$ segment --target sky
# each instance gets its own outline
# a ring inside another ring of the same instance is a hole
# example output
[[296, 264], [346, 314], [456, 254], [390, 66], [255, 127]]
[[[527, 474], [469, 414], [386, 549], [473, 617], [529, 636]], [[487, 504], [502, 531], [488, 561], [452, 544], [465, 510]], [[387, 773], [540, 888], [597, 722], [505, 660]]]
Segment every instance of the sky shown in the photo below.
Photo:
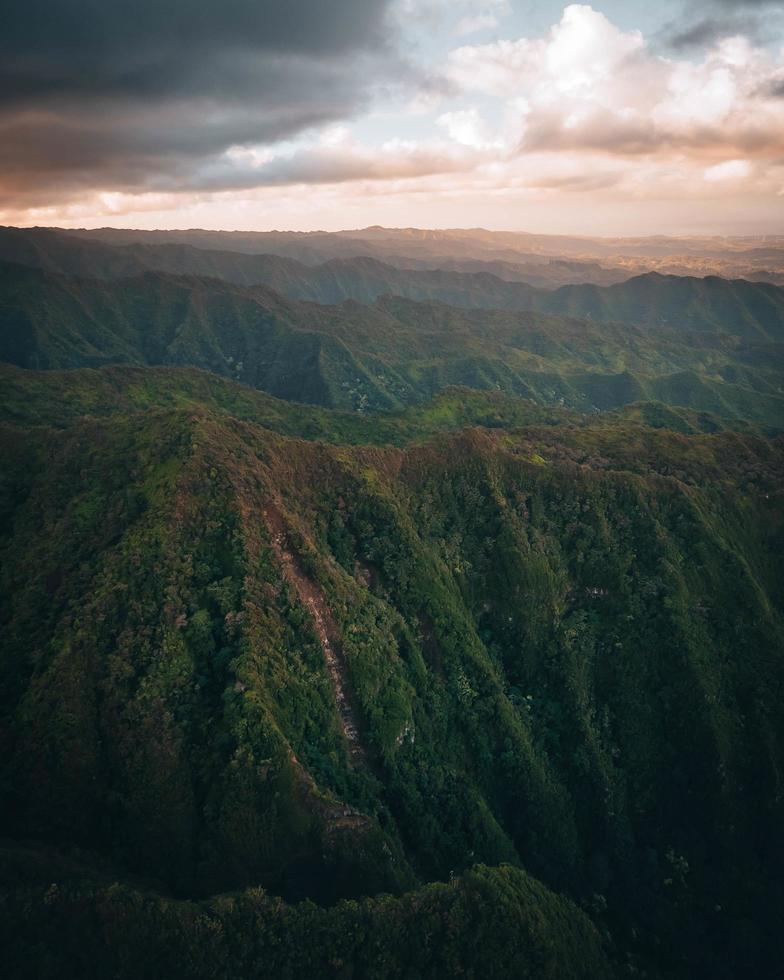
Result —
[[570, 5], [542, 0], [104, 0], [0, 0], [0, 224], [169, 228], [332, 230], [368, 226], [466, 227], [598, 235], [784, 234], [784, 4], [763, 0], [606, 0]]

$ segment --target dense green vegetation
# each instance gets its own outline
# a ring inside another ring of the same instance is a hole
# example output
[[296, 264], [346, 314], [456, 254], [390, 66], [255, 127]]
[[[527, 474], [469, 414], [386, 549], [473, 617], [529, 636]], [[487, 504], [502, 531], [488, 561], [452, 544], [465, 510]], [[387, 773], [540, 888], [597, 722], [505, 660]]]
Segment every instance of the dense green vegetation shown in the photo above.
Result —
[[[375, 980], [514, 977], [518, 980], [601, 980], [613, 976], [598, 933], [586, 915], [565, 899], [556, 896], [518, 868], [477, 868], [449, 884], [433, 884], [399, 898], [390, 896], [346, 902], [327, 909], [307, 902], [293, 908], [257, 889], [201, 902], [175, 901], [125, 885], [94, 880], [94, 873], [76, 885], [36, 884], [9, 898], [0, 896], [0, 934], [6, 947], [5, 967], [15, 977], [47, 980], [67, 976], [136, 980], [140, 977], [190, 977], [211, 980], [234, 980], [238, 977], [268, 977], [280, 980], [326, 977], [371, 977]], [[24, 853], [10, 856], [24, 865], [27, 876], [37, 856]], [[49, 857], [45, 882], [51, 877], [52, 861]]]
[[[79, 399], [103, 398], [102, 418], [64, 417], [41, 375], [30, 375], [34, 424], [3, 428], [0, 740], [0, 835], [17, 842], [1, 860], [7, 948], [21, 976], [89, 975], [246, 976], [598, 976], [630, 967], [660, 977], [770, 975], [777, 960], [781, 902], [782, 622], [782, 442], [748, 432], [684, 435], [615, 417], [586, 420], [505, 416], [497, 398], [498, 427], [468, 429], [402, 448], [334, 445], [274, 433], [251, 420], [254, 398], [271, 417], [272, 400], [195, 372], [168, 372], [77, 372]], [[458, 392], [422, 409], [385, 421], [401, 446], [456, 409]], [[313, 609], [319, 609], [358, 730], [348, 734]], [[333, 439], [352, 417], [322, 411], [314, 416]], [[40, 425], [48, 404], [59, 427]], [[119, 394], [112, 412], [103, 384]], [[244, 421], [229, 414], [244, 399]]]
[[[159, 408], [211, 409], [260, 424], [281, 434], [345, 444], [389, 444], [400, 445], [444, 431], [470, 425], [510, 428], [537, 422], [544, 424], [585, 424], [586, 418], [556, 406], [546, 408], [496, 392], [459, 388], [448, 389], [430, 403], [395, 412], [361, 415], [355, 412], [328, 410], [299, 403], [287, 402], [203, 370], [191, 368], [145, 368], [121, 366], [67, 371], [28, 371], [0, 363], [0, 420], [20, 425], [45, 425], [66, 426], [83, 416], [94, 417]], [[711, 416], [668, 410], [668, 425], [675, 428], [674, 419], [679, 418], [684, 431], [715, 431], [731, 423]], [[630, 405], [628, 412], [632, 415], [653, 409]], [[755, 428], [738, 421], [738, 428]]]
[[[35, 369], [96, 367], [112, 363], [197, 366], [286, 399], [363, 412], [394, 409], [426, 400], [452, 385], [503, 391], [546, 405], [563, 405], [583, 413], [614, 408], [641, 401], [652, 401], [776, 427], [784, 423], [784, 396], [781, 389], [782, 348], [778, 307], [745, 296], [734, 308], [725, 294], [739, 297], [745, 289], [777, 290], [763, 284], [716, 282], [699, 329], [694, 329], [690, 312], [680, 324], [638, 326], [541, 314], [470, 310], [386, 296], [368, 307], [352, 301], [331, 307], [288, 300], [264, 287], [241, 287], [211, 280], [153, 274], [112, 282], [63, 277], [12, 264], [0, 264], [0, 360]], [[683, 299], [680, 286], [667, 303], [644, 305], [654, 320]], [[625, 284], [602, 291], [591, 288], [591, 302], [606, 302], [611, 289], [624, 290]], [[726, 326], [720, 329], [711, 323], [722, 303], [726, 308]], [[625, 294], [613, 294], [625, 312]]]
[[[20, 264], [0, 263], [0, 782], [0, 946], [11, 977], [356, 978], [592, 978], [642, 976], [657, 980], [773, 978], [782, 963], [784, 765], [784, 410], [780, 290], [752, 283], [644, 277], [611, 287], [569, 287], [544, 294], [518, 283], [341, 260], [313, 270], [267, 255], [212, 252], [183, 243], [107, 245], [87, 235], [66, 244], [36, 231]], [[555, 312], [480, 310], [474, 287], [509, 290], [555, 304]], [[287, 298], [250, 278], [262, 267], [320, 298], [356, 297], [333, 307]], [[397, 290], [466, 288], [454, 306], [374, 293], [388, 276]], [[137, 262], [173, 264], [138, 275]]]
[[[119, 413], [145, 411], [152, 408], [211, 409], [256, 423], [281, 434], [344, 444], [400, 445], [466, 426], [513, 429], [532, 424], [586, 426], [596, 422], [597, 414], [579, 414], [557, 406], [546, 407], [492, 390], [486, 391], [455, 387], [447, 389], [429, 403], [394, 412], [361, 415], [355, 412], [330, 410], [281, 400], [203, 370], [191, 368], [145, 368], [121, 366], [67, 371], [29, 371], [0, 363], [0, 421], [21, 425], [65, 426], [82, 417], [100, 417]], [[729, 429], [758, 433], [759, 428], [750, 423], [656, 403], [641, 402], [602, 415], [609, 420], [626, 420], [688, 434], [711, 433]]]

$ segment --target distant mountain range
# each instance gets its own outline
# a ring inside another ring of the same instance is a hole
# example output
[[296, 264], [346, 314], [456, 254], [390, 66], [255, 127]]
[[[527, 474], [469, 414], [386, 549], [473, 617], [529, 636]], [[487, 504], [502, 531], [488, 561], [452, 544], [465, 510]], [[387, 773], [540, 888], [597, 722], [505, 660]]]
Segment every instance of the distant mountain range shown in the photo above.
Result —
[[[698, 276], [715, 275], [784, 284], [784, 237], [744, 239], [690, 238], [605, 239], [465, 230], [439, 231], [373, 228], [335, 233], [301, 232], [145, 231], [113, 228], [86, 230], [0, 228], [0, 257], [23, 262], [22, 255], [49, 255], [57, 264], [64, 248], [74, 248], [76, 243], [111, 246], [118, 249], [130, 246], [186, 245], [204, 251], [242, 253], [248, 255], [275, 255], [315, 266], [335, 259], [374, 258], [394, 268], [488, 273], [506, 281], [521, 282], [544, 288], [586, 283], [608, 285], [647, 272]], [[79, 272], [84, 268], [59, 268], [55, 263], [51, 270]], [[120, 265], [123, 259], [115, 254], [114, 263]], [[88, 274], [97, 274], [98, 263]], [[89, 253], [95, 262], [98, 252]]]
[[450, 270], [402, 269], [366, 256], [339, 258], [312, 266], [278, 255], [212, 250], [185, 244], [153, 244], [107, 245], [100, 241], [52, 232], [0, 229], [0, 258], [53, 272], [82, 277], [113, 279], [128, 277], [151, 271], [181, 275], [208, 276], [239, 285], [266, 285], [288, 297], [331, 305], [350, 298], [367, 304], [386, 294], [417, 300], [434, 300], [463, 308], [545, 312], [648, 325], [665, 324], [696, 329], [722, 330], [772, 339], [784, 337], [784, 292], [767, 283], [730, 282], [717, 277], [638, 276], [602, 289], [594, 284], [571, 285], [552, 290], [538, 289], [523, 282], [510, 282], [488, 272], [463, 272]]
[[607, 284], [628, 278], [633, 272], [606, 267], [594, 260], [523, 253], [507, 248], [467, 248], [462, 242], [416, 241], [399, 242], [331, 234], [186, 232], [123, 232], [113, 229], [87, 232], [34, 229], [0, 228], [0, 258], [25, 262], [55, 271], [92, 275], [115, 275], [122, 269], [126, 275], [143, 268], [219, 275], [238, 282], [259, 282], [259, 270], [273, 269], [272, 256], [312, 267], [339, 260], [374, 259], [396, 269], [451, 272], [486, 273], [506, 281], [551, 288], [570, 283], [591, 282]]

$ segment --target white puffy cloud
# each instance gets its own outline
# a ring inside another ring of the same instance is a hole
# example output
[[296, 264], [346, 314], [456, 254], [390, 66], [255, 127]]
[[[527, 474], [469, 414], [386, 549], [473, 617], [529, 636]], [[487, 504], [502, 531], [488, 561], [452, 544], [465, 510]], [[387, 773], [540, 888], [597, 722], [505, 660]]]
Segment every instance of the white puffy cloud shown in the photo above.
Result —
[[740, 155], [772, 158], [784, 152], [784, 100], [777, 93], [781, 83], [781, 69], [770, 53], [740, 36], [722, 39], [698, 60], [666, 58], [651, 51], [639, 31], [623, 32], [590, 6], [574, 4], [565, 8], [562, 18], [544, 37], [458, 47], [449, 57], [446, 76], [466, 94], [479, 93], [504, 100], [507, 108], [507, 139], [515, 139], [518, 152], [538, 150], [596, 150], [624, 156], [663, 152], [733, 158]]
[[438, 117], [436, 122], [449, 136], [453, 140], [459, 144], [477, 149], [487, 149], [493, 146], [492, 138], [489, 129], [476, 108], [458, 110], [445, 113]]
[[619, 68], [629, 63], [644, 47], [644, 40], [639, 32], [622, 33], [603, 15], [584, 5], [570, 5], [564, 11], [562, 20], [542, 39], [503, 40], [484, 45], [460, 47], [451, 53], [447, 67], [447, 75], [461, 87], [503, 97], [536, 87], [538, 97], [553, 102], [564, 96], [583, 94], [606, 99], [612, 88], [611, 83]]

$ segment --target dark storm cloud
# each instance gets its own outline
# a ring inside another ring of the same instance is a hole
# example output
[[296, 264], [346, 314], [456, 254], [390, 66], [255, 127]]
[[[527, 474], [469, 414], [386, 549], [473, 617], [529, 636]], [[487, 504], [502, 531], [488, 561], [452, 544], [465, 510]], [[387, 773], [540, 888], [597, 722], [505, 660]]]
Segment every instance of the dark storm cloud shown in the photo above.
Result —
[[230, 146], [263, 143], [293, 136], [302, 130], [349, 116], [365, 103], [375, 86], [405, 83], [408, 69], [395, 54], [386, 21], [390, 0], [37, 0], [21, 0], [5, 10], [0, 33], [0, 199], [51, 197], [88, 188], [153, 189], [198, 185], [198, 174]]
[[679, 30], [673, 26], [667, 40], [670, 46], [677, 49], [703, 46], [711, 43], [721, 38], [741, 34], [752, 37], [756, 37], [759, 29], [759, 23], [756, 17], [742, 16], [733, 17], [705, 17]]
[[182, 92], [211, 93], [240, 87], [240, 92], [254, 89], [253, 61], [293, 57], [331, 59], [362, 49], [378, 49], [385, 44], [384, 18], [388, 0], [147, 0], [21, 0], [5, 15], [0, 33], [1, 95], [4, 102], [51, 93], [59, 96], [115, 93], [148, 97]]
[[784, 0], [704, 0], [696, 3], [692, 1], [685, 4], [682, 15], [664, 27], [657, 38], [663, 46], [676, 50], [703, 47], [723, 38], [743, 34], [753, 40], [764, 43], [782, 26], [781, 13], [784, 8]]

